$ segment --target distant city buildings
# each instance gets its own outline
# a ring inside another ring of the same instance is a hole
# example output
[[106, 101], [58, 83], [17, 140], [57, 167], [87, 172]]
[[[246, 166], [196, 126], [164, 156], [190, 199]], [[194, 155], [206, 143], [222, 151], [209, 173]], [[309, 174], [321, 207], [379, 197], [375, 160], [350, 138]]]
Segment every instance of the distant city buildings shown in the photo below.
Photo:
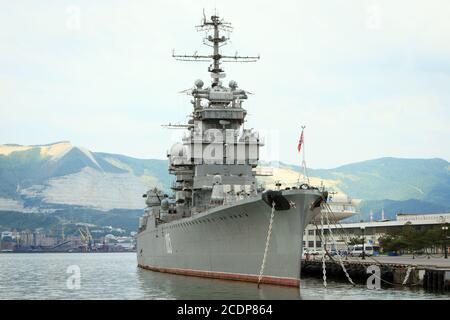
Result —
[[102, 230], [92, 230], [93, 235], [89, 242], [80, 235], [69, 235], [65, 237], [63, 234], [57, 237], [49, 235], [41, 228], [33, 230], [23, 230], [19, 231], [13, 230], [5, 230], [0, 233], [0, 252], [39, 252], [43, 251], [66, 252], [101, 251], [112, 252], [121, 251], [133, 251], [135, 247], [135, 237], [136, 233], [132, 232], [130, 236], [126, 236], [124, 230], [116, 228], [112, 228], [108, 229], [125, 235], [120, 236], [116, 236], [112, 234], [108, 234], [104, 236], [101, 235]]
[[12, 251], [14, 248], [14, 234], [11, 232], [9, 231], [5, 231], [1, 233], [0, 240], [0, 250], [3, 251]]

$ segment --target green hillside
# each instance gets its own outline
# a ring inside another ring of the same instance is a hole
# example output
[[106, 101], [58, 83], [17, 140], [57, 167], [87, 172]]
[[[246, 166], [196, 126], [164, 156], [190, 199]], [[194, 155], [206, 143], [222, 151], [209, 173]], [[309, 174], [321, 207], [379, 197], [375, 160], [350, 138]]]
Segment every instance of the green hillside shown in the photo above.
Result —
[[347, 165], [328, 170], [310, 170], [310, 175], [330, 179], [339, 180], [341, 189], [355, 198], [367, 200], [379, 200], [386, 199], [402, 201], [412, 199], [416, 199], [446, 206], [450, 204], [450, 163], [441, 159], [415, 159], [381, 158]]
[[15, 230], [19, 231], [28, 230], [34, 230], [40, 228], [47, 232], [54, 232], [64, 226], [65, 235], [78, 235], [78, 223], [86, 223], [92, 226], [92, 228], [105, 230], [105, 233], [111, 233], [107, 227], [124, 229], [127, 235], [132, 231], [136, 231], [138, 227], [138, 217], [142, 215], [142, 210], [112, 210], [107, 212], [88, 209], [73, 209], [69, 208], [59, 210], [51, 214], [35, 213], [25, 213], [9, 211], [0, 211], [0, 231], [7, 230]]
[[[360, 206], [361, 216], [350, 219], [368, 219], [370, 210], [373, 210], [374, 214], [384, 208], [386, 218], [394, 218], [396, 213], [402, 212], [413, 213], [432, 213], [450, 211], [450, 163], [442, 159], [412, 159], [390, 158], [382, 158], [345, 165], [332, 169], [308, 169], [309, 176], [338, 181], [338, 185], [341, 190], [353, 198], [363, 200]], [[296, 172], [300, 170], [299, 166], [290, 165], [279, 162], [272, 162], [265, 165], [293, 168]]]
[[385, 219], [395, 219], [397, 213], [421, 214], [434, 213], [450, 212], [450, 206], [423, 201], [415, 199], [410, 199], [402, 201], [390, 200], [376, 200], [362, 201], [359, 207], [361, 215], [355, 216], [348, 219], [345, 221], [358, 221], [362, 219], [366, 221], [370, 219], [370, 212], [372, 209], [374, 220], [381, 220], [381, 211], [384, 210]]
[[41, 158], [39, 149], [33, 149], [19, 152], [14, 152], [7, 156], [3, 155], [0, 155], [0, 197], [5, 197], [18, 198], [17, 192], [16, 192], [18, 185], [29, 185], [40, 182], [45, 175], [41, 169], [45, 160]]

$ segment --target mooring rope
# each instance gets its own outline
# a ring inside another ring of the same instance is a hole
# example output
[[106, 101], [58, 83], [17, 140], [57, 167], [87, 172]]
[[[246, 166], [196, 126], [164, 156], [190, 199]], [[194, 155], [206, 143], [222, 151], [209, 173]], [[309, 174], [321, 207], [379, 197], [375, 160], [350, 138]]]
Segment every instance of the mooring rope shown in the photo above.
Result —
[[[406, 285], [408, 281], [411, 271], [415, 270], [416, 269], [414, 265], [407, 265], [408, 268], [404, 279], [402, 285]], [[395, 286], [399, 284], [396, 284], [386, 280], [379, 277], [375, 274], [373, 274], [373, 276], [390, 285], [391, 285]], [[342, 225], [338, 221], [335, 225], [340, 227], [342, 232], [349, 238], [349, 235]], [[369, 256], [367, 257], [377, 263], [377, 265], [382, 266], [383, 266], [383, 263], [382, 263], [373, 257]], [[335, 218], [335, 216], [329, 204], [325, 203], [326, 208], [327, 206], [327, 211], [330, 212]], [[363, 266], [367, 265], [363, 263], [358, 260], [351, 260]], [[411, 286], [418, 285], [413, 283], [412, 283]], [[330, 236], [331, 234], [331, 229], [330, 231]]]
[[[402, 285], [406, 285], [407, 282], [409, 278], [410, 274], [415, 268], [413, 265], [409, 265], [403, 282]], [[397, 284], [388, 281], [379, 277], [375, 274], [373, 274], [373, 276], [386, 283], [390, 285], [396, 286]], [[350, 238], [349, 235], [343, 227], [338, 221], [335, 225], [340, 227], [342, 232], [348, 237], [346, 238]], [[370, 256], [367, 257], [371, 259], [375, 262], [380, 266], [387, 266], [387, 264], [384, 264], [374, 258]], [[326, 206], [327, 212], [329, 212], [335, 217], [334, 213], [333, 213], [331, 208], [328, 203], [324, 203], [325, 208]], [[367, 265], [357, 260], [352, 260], [355, 262], [365, 267]], [[332, 234], [331, 228], [328, 228], [330, 233], [330, 235], [333, 241], [335, 241]], [[327, 216], [327, 222], [329, 226], [331, 224], [330, 223], [328, 219], [328, 213]], [[323, 227], [323, 220], [321, 220], [322, 222], [322, 229]], [[339, 257], [339, 261], [342, 262], [342, 261]], [[322, 238], [323, 236], [323, 231], [322, 233]], [[349, 276], [347, 278], [350, 280]], [[338, 257], [340, 256], [338, 253]], [[352, 280], [351, 283], [353, 283]], [[416, 284], [411, 284], [414, 285]]]
[[[325, 215], [327, 222], [328, 228], [330, 235], [331, 238], [336, 248], [337, 254], [338, 259], [342, 269], [346, 276], [349, 282], [354, 286], [355, 286], [355, 284], [348, 273], [340, 255], [337, 249], [337, 242], [334, 237], [333, 233], [330, 227], [330, 222], [328, 214], [328, 211], [325, 211]], [[325, 206], [326, 207], [327, 203]], [[323, 229], [323, 224], [322, 227]]]
[[258, 280], [258, 288], [259, 288], [262, 277], [264, 271], [267, 255], [270, 242], [271, 235], [272, 231], [272, 227], [274, 219], [275, 207], [275, 202], [272, 203], [272, 208], [268, 230], [265, 247], [265, 249], [262, 262], [260, 269]]
[[410, 274], [413, 269], [416, 269], [413, 267], [408, 267], [405, 277], [404, 281], [403, 281], [402, 285], [406, 285], [407, 282], [409, 278]]

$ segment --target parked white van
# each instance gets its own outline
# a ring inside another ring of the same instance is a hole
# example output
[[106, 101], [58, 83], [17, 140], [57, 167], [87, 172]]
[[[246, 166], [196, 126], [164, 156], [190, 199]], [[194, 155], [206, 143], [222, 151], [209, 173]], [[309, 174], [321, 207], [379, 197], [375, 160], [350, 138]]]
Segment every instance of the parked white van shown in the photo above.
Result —
[[[363, 252], [363, 245], [357, 245], [353, 246], [353, 247], [351, 251], [350, 251], [352, 256], [361, 257]], [[374, 247], [371, 245], [365, 245], [364, 248], [365, 254], [366, 256], [370, 256], [374, 255]]]

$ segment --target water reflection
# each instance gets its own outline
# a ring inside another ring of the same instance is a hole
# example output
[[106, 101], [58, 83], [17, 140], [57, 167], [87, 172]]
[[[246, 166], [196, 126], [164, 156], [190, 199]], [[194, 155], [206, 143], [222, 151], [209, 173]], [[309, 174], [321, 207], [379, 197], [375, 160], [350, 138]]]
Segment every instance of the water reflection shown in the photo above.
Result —
[[[420, 289], [412, 290], [408, 288], [399, 287], [377, 290], [369, 290], [364, 286], [353, 287], [346, 283], [339, 283], [328, 280], [328, 289], [324, 288], [321, 279], [302, 278], [300, 289], [283, 287], [271, 285], [262, 285], [259, 290], [256, 284], [231, 281], [174, 275], [144, 270], [137, 267], [136, 257], [134, 253], [75, 253], [71, 254], [49, 253], [47, 254], [0, 254], [0, 299], [232, 299], [280, 299], [284, 300], [299, 299], [347, 299], [351, 300], [366, 299], [450, 299], [450, 294], [435, 294], [427, 293]], [[67, 272], [67, 268], [72, 265], [77, 265], [81, 271], [80, 288], [75, 291], [67, 287], [67, 279], [71, 276]]]

